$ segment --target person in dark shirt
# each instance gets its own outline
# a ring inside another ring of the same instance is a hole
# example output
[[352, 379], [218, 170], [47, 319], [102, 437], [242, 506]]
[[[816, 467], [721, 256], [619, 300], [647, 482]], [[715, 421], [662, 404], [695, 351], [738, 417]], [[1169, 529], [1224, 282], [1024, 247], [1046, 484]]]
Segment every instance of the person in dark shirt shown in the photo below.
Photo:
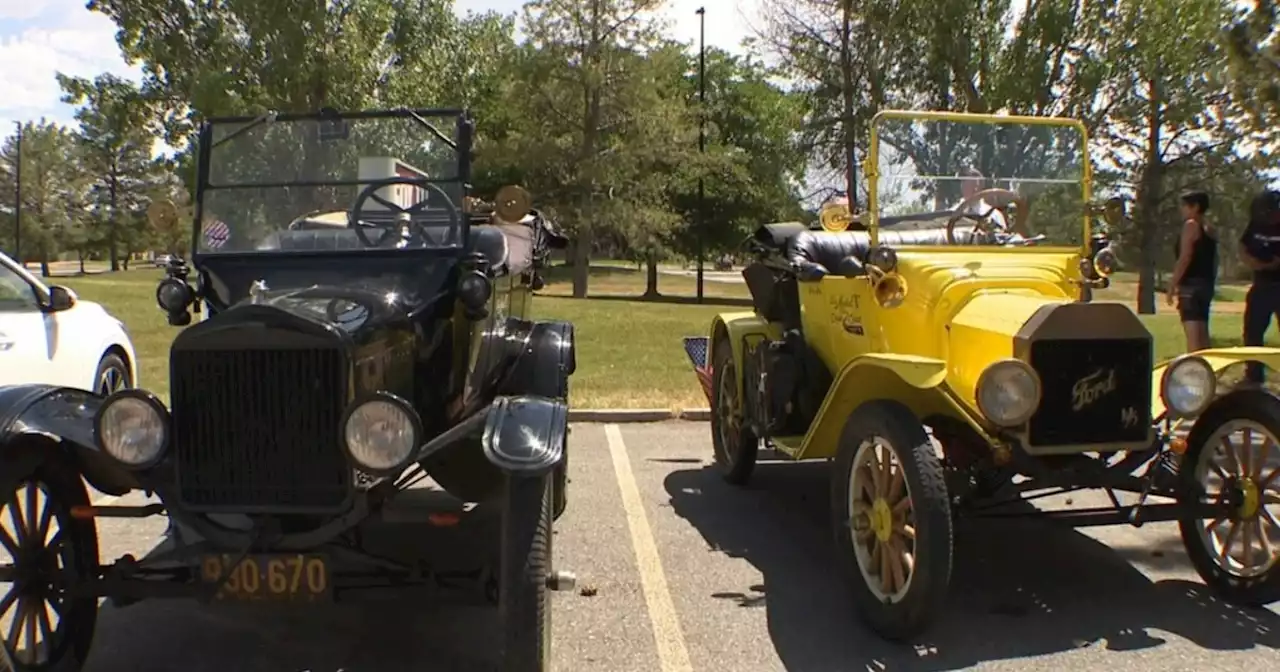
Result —
[[1183, 223], [1180, 238], [1174, 249], [1176, 261], [1168, 292], [1168, 301], [1172, 306], [1175, 296], [1186, 339], [1188, 353], [1210, 347], [1208, 321], [1216, 284], [1217, 268], [1217, 231], [1204, 220], [1210, 204], [1207, 193], [1196, 191], [1183, 194], [1179, 201]]
[[[1250, 221], [1240, 240], [1240, 258], [1253, 272], [1253, 281], [1247, 295], [1244, 317], [1244, 345], [1249, 346], [1261, 346], [1274, 315], [1280, 317], [1280, 191], [1269, 190], [1254, 198], [1252, 203]], [[1259, 385], [1264, 381], [1263, 365], [1258, 362], [1248, 362], [1245, 383]]]

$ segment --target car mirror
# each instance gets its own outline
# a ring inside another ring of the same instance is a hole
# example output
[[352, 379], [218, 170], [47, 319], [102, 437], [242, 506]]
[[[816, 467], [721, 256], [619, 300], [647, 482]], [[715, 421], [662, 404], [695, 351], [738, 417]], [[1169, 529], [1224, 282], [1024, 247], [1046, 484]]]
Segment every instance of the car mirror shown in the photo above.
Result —
[[64, 286], [54, 285], [49, 288], [49, 297], [45, 308], [47, 312], [58, 312], [67, 310], [74, 306], [78, 298], [74, 291]]

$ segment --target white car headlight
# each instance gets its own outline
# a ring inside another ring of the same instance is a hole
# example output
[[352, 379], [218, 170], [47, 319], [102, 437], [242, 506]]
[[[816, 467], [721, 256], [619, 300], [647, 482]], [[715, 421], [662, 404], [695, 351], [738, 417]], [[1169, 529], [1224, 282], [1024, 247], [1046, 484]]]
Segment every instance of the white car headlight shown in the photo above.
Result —
[[1192, 355], [1186, 355], [1170, 363], [1163, 374], [1161, 382], [1161, 397], [1170, 414], [1176, 417], [1189, 417], [1199, 415], [1212, 401], [1216, 392], [1216, 375], [1210, 365], [1203, 358]]
[[125, 389], [107, 397], [95, 418], [95, 432], [98, 445], [103, 452], [129, 468], [140, 469], [154, 465], [163, 455], [168, 445], [169, 431], [169, 416], [163, 405], [154, 395], [139, 389]]
[[380, 393], [372, 398], [356, 402], [346, 416], [343, 428], [343, 436], [347, 452], [359, 468], [374, 475], [386, 475], [404, 467], [419, 445], [422, 435], [421, 422], [416, 412], [403, 400], [391, 394]]
[[1041, 401], [1041, 385], [1038, 375], [1029, 365], [1019, 360], [1010, 359], [996, 362], [987, 367], [980, 376], [976, 388], [976, 398], [979, 409], [992, 423], [1003, 427], [1013, 427], [1026, 422], [1035, 412]]

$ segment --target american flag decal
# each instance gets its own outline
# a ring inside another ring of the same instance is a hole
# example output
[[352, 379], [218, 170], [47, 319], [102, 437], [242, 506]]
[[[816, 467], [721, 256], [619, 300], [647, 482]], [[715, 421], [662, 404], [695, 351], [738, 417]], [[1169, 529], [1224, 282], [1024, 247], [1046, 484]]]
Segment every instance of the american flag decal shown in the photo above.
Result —
[[712, 400], [712, 372], [711, 365], [708, 359], [709, 341], [708, 337], [685, 337], [683, 341], [685, 351], [692, 364], [699, 383], [709, 402]]
[[215, 249], [222, 247], [230, 238], [230, 231], [228, 226], [223, 222], [219, 220], [215, 220], [206, 225], [204, 232], [206, 248]]

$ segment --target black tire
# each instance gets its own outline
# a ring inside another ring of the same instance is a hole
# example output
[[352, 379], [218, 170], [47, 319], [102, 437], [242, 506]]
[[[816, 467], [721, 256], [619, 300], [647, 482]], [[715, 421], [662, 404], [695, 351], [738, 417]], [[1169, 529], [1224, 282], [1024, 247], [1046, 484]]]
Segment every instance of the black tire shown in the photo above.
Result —
[[552, 520], [557, 522], [567, 508], [568, 465], [569, 456], [568, 449], [568, 438], [566, 434], [561, 463], [554, 472], [553, 491], [553, 505]]
[[[734, 364], [729, 337], [721, 332], [716, 338], [713, 351], [711, 428], [715, 460], [725, 481], [735, 485], [743, 485], [748, 482], [757, 461], [759, 449], [759, 438], [743, 422], [742, 404], [738, 401], [737, 380], [739, 375]], [[725, 417], [735, 417], [738, 424], [736, 431], [729, 427], [725, 427]], [[738, 407], [737, 411], [730, 410], [735, 403]]]
[[546, 476], [532, 477], [510, 476], [507, 481], [502, 522], [498, 608], [503, 629], [502, 672], [543, 672], [550, 669], [551, 604], [548, 582], [552, 569], [552, 507], [552, 478]]
[[[882, 400], [864, 403], [849, 416], [841, 436], [831, 483], [831, 522], [837, 550], [837, 561], [850, 586], [854, 604], [863, 620], [883, 638], [894, 641], [908, 641], [927, 629], [943, 607], [949, 586], [954, 548], [951, 509], [942, 465], [922, 425], [909, 409], [897, 402]], [[886, 520], [885, 537], [863, 543], [856, 540], [851, 496], [852, 474], [863, 442], [877, 436], [892, 450], [905, 481], [904, 499], [909, 500], [911, 518], [903, 518], [899, 535], [893, 536], [898, 527], [897, 518], [884, 496], [884, 512], [891, 514]], [[870, 573], [864, 575], [858, 556], [859, 547], [865, 549], [870, 564], [871, 550], [884, 541], [886, 548], [903, 547], [907, 524], [914, 522], [914, 541], [911, 549], [915, 567], [908, 573], [901, 565], [904, 585], [895, 590], [893, 595], [882, 599], [883, 592], [871, 585]]]
[[[15, 480], [15, 488], [4, 502], [1, 514], [10, 525], [14, 514], [24, 521], [23, 530], [32, 520], [39, 526], [45, 516], [29, 512], [30, 502], [27, 497], [34, 487], [43, 492], [43, 502], [36, 501], [37, 512], [43, 513], [47, 507], [52, 511], [49, 521], [43, 523], [45, 535], [35, 534], [41, 540], [30, 547], [15, 535], [6, 535], [0, 550], [5, 557], [0, 562], [21, 566], [9, 545], [16, 543], [26, 553], [54, 553], [72, 580], [95, 578], [99, 564], [98, 535], [95, 520], [76, 520], [69, 515], [74, 506], [88, 506], [89, 498], [83, 480], [67, 460], [58, 455], [43, 461], [29, 473]], [[98, 611], [97, 599], [93, 597], [69, 598], [63, 595], [59, 601], [63, 606], [58, 613], [46, 597], [37, 597], [41, 591], [57, 590], [54, 583], [38, 574], [25, 585], [38, 592], [30, 593], [20, 584], [0, 588], [0, 594], [13, 590], [13, 595], [20, 595], [0, 616], [12, 613], [12, 620], [18, 619], [24, 602], [31, 606], [33, 618], [39, 613], [60, 614], [56, 627], [48, 617], [44, 626], [54, 630], [46, 635], [39, 620], [34, 623], [36, 635], [49, 652], [44, 661], [30, 659], [28, 635], [19, 635], [17, 642], [11, 644], [0, 634], [0, 644], [14, 663], [13, 672], [70, 672], [80, 670], [88, 655], [94, 636]], [[63, 540], [58, 551], [47, 546], [56, 538]], [[57, 522], [58, 532], [52, 532], [51, 522]]]
[[114, 352], [107, 352], [101, 359], [96, 370], [94, 380], [95, 387], [94, 392], [100, 396], [105, 396], [120, 389], [127, 389], [133, 386], [129, 368], [123, 357]]
[[[1177, 478], [1181, 502], [1199, 502], [1206, 493], [1197, 472], [1208, 448], [1217, 448], [1222, 442], [1214, 435], [1224, 424], [1236, 421], [1246, 421], [1261, 426], [1275, 439], [1280, 437], [1280, 399], [1265, 391], [1249, 390], [1234, 392], [1217, 401], [1197, 419], [1188, 439], [1188, 447], [1178, 468]], [[1217, 562], [1209, 546], [1208, 534], [1201, 535], [1202, 519], [1184, 514], [1179, 520], [1180, 533], [1190, 561], [1204, 582], [1227, 601], [1246, 606], [1260, 607], [1280, 601], [1280, 562], [1275, 563], [1264, 573], [1253, 576], [1246, 576], [1229, 571]], [[1234, 516], [1224, 524], [1242, 527], [1253, 523], [1259, 524], [1265, 535], [1269, 522], [1256, 516], [1243, 520]], [[1219, 467], [1231, 477], [1231, 465]], [[1251, 463], [1257, 464], [1257, 450], [1251, 455]], [[1280, 483], [1273, 482], [1270, 488], [1280, 488]], [[1232, 542], [1243, 537], [1241, 532]]]

